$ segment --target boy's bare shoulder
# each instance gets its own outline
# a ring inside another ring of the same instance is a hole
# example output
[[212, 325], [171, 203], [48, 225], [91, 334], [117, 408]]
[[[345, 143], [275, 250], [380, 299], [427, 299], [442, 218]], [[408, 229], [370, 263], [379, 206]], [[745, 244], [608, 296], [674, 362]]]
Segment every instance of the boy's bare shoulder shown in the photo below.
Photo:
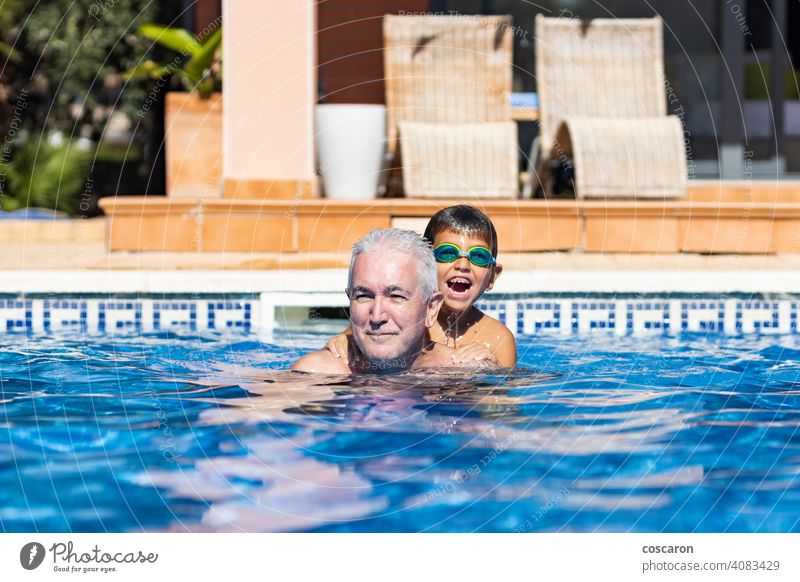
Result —
[[478, 325], [472, 341], [484, 344], [497, 357], [498, 361], [502, 367], [515, 367], [517, 362], [516, 343], [513, 333], [506, 326], [496, 319], [484, 313], [479, 325]]
[[476, 326], [476, 334], [481, 340], [485, 340], [487, 341], [491, 339], [499, 340], [514, 339], [513, 335], [509, 329], [501, 322], [485, 313], [481, 312], [482, 316], [478, 326]]
[[335, 357], [326, 349], [311, 352], [301, 357], [291, 366], [290, 370], [314, 373], [350, 373], [350, 369], [346, 362], [341, 359]]

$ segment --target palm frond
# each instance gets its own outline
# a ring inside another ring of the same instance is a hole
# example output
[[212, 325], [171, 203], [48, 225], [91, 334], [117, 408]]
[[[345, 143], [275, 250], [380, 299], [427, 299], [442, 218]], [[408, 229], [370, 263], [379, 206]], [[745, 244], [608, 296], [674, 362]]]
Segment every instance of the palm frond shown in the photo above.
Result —
[[171, 50], [187, 56], [194, 56], [203, 46], [194, 36], [184, 29], [168, 27], [156, 24], [145, 24], [140, 27], [140, 33], [145, 37]]
[[39, 140], [31, 138], [16, 148], [10, 162], [5, 165], [7, 176], [7, 197], [14, 200], [16, 208], [31, 207], [38, 207], [71, 212], [75, 206], [75, 195], [79, 192], [89, 175], [94, 152], [82, 149], [69, 141], [55, 146], [44, 137]]

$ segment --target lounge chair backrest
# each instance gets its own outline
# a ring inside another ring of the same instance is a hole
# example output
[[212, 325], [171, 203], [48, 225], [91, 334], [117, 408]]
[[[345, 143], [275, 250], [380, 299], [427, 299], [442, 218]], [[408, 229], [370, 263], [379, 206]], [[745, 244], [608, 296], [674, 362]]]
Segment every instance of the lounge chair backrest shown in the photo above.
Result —
[[432, 123], [473, 123], [507, 121], [511, 118], [509, 100], [512, 87], [512, 40], [511, 18], [507, 16], [387, 16], [383, 20], [385, 77], [388, 120], [388, 148], [393, 154], [397, 149], [398, 126], [401, 121]]
[[536, 76], [540, 107], [540, 125], [542, 152], [549, 152], [560, 123], [568, 116], [618, 118], [661, 117], [666, 115], [665, 81], [663, 59], [663, 25], [660, 17], [637, 19], [596, 19], [588, 21], [566, 18], [554, 18], [537, 15], [535, 25]]

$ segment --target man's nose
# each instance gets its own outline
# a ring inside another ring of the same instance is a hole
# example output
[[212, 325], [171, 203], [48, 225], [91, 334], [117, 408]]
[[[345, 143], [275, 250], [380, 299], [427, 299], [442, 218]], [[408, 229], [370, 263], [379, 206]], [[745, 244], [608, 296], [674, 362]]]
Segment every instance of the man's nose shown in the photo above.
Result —
[[374, 327], [378, 327], [387, 321], [386, 310], [386, 298], [380, 295], [374, 298], [370, 312], [370, 324]]

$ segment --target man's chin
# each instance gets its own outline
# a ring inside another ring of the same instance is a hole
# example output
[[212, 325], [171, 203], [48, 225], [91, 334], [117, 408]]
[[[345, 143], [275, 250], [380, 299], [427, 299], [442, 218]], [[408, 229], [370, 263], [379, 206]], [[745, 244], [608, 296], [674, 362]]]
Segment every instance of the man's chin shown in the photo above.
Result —
[[403, 346], [403, 342], [399, 334], [364, 334], [354, 335], [358, 346], [365, 355], [375, 354], [376, 357], [382, 358], [391, 357], [402, 352]]
[[403, 349], [394, 342], [382, 343], [373, 343], [368, 340], [360, 347], [363, 354], [369, 363], [370, 367], [376, 371], [389, 371], [409, 368], [412, 362]]
[[377, 374], [399, 372], [407, 370], [411, 367], [411, 361], [405, 358], [383, 359], [378, 359], [368, 358], [365, 372], [373, 373]]
[[382, 363], [396, 367], [393, 363], [396, 360], [405, 360], [402, 353], [395, 349], [381, 349], [387, 346], [372, 346], [364, 350], [364, 354], [369, 361], [376, 363]]

